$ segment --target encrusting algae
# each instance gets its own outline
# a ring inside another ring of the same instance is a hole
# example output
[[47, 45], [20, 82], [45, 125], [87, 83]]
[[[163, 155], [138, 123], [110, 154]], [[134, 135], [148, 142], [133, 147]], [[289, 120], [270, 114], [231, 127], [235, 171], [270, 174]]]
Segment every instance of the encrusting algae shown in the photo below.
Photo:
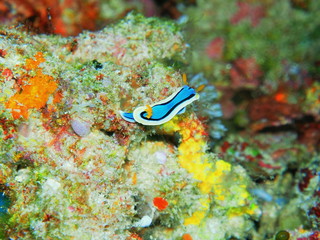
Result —
[[56, 82], [52, 76], [43, 73], [42, 68], [38, 66], [46, 60], [43, 56], [43, 53], [39, 52], [33, 58], [27, 59], [24, 67], [27, 73], [21, 77], [18, 81], [16, 88], [17, 92], [5, 103], [6, 108], [11, 109], [11, 112], [14, 119], [17, 119], [21, 117], [28, 119], [29, 115], [29, 109], [39, 109], [45, 106], [47, 102], [50, 95], [54, 93], [58, 86], [57, 82]]
[[249, 207], [248, 201], [251, 197], [247, 190], [247, 186], [239, 176], [232, 177], [239, 182], [236, 189], [234, 186], [235, 192], [226, 191], [226, 186], [225, 182], [233, 175], [232, 168], [231, 164], [219, 159], [215, 159], [211, 155], [206, 153], [207, 147], [208, 149], [206, 140], [207, 136], [204, 126], [198, 118], [186, 118], [180, 119], [177, 117], [171, 121], [164, 124], [163, 128], [165, 132], [178, 132], [181, 137], [181, 142], [178, 148], [178, 156], [179, 164], [190, 173], [195, 180], [197, 180], [199, 189], [203, 195], [199, 200], [201, 206], [199, 210], [193, 213], [191, 217], [185, 218], [184, 224], [187, 225], [192, 224], [199, 225], [206, 216], [210, 215], [210, 205], [214, 199], [217, 203], [223, 204], [223, 201], [227, 201], [234, 197], [233, 195], [236, 194], [236, 198], [235, 207], [229, 209], [227, 213], [229, 217], [239, 216], [245, 214], [254, 215], [259, 208], [253, 202]]

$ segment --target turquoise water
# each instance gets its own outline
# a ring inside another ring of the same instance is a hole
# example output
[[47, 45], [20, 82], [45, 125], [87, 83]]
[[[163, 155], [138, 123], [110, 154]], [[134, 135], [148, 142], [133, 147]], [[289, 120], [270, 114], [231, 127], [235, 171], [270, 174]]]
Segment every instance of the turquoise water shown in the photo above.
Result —
[[4, 230], [5, 224], [8, 220], [9, 217], [7, 213], [7, 208], [9, 207], [10, 203], [9, 198], [6, 196], [5, 196], [3, 192], [0, 192], [0, 239], [4, 239]]
[[9, 205], [9, 201], [8, 197], [5, 196], [3, 192], [0, 192], [0, 217], [1, 217], [7, 213], [7, 209]]

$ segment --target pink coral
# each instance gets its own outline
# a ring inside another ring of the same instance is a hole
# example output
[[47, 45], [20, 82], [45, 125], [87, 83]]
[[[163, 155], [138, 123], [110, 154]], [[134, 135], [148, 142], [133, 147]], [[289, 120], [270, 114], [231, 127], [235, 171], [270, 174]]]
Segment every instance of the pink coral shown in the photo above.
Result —
[[236, 24], [243, 20], [244, 19], [250, 19], [251, 23], [252, 26], [255, 27], [258, 25], [259, 25], [260, 21], [265, 15], [265, 10], [263, 6], [256, 5], [250, 4], [246, 2], [240, 1], [237, 2], [238, 7], [238, 11], [234, 14], [230, 21], [231, 21], [232, 24]]
[[230, 76], [232, 83], [233, 88], [249, 87], [257, 87], [259, 84], [259, 79], [262, 75], [262, 72], [259, 65], [257, 63], [255, 58], [239, 58], [234, 62], [232, 67], [230, 70]]
[[206, 48], [206, 53], [209, 58], [214, 59], [221, 59], [221, 56], [222, 58], [225, 43], [224, 39], [221, 37], [216, 37], [210, 42]]

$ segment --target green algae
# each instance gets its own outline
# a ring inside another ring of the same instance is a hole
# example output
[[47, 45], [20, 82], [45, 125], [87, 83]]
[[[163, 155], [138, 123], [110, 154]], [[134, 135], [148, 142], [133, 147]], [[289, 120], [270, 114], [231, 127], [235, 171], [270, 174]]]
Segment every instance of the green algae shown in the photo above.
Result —
[[[315, 1], [311, 1], [309, 11], [302, 11], [291, 6], [290, 1], [273, 1], [246, 3], [251, 6], [263, 8], [260, 18], [256, 15], [256, 22], [249, 16], [244, 17], [236, 23], [232, 23], [232, 19], [237, 13], [238, 9], [235, 1], [225, 1], [223, 2], [215, 0], [209, 1], [199, 0], [196, 7], [187, 8], [184, 13], [186, 14], [189, 20], [186, 33], [190, 40], [193, 51], [190, 60], [194, 71], [199, 72], [204, 72], [207, 77], [217, 84], [225, 86], [230, 82], [229, 77], [225, 73], [229, 71], [232, 63], [238, 58], [255, 58], [265, 74], [262, 90], [267, 92], [271, 89], [276, 89], [281, 82], [285, 82], [289, 80], [290, 74], [299, 75], [299, 73], [293, 73], [295, 68], [309, 70], [312, 72], [316, 71], [310, 63], [315, 61], [319, 58], [316, 53], [319, 46], [315, 32], [319, 25], [319, 19], [315, 16], [319, 15], [319, 6]], [[206, 52], [207, 47], [211, 41], [219, 37], [224, 40], [223, 53], [222, 57], [216, 59], [210, 58]], [[193, 35], [202, 40], [192, 42]], [[250, 15], [250, 11], [245, 14]], [[287, 64], [287, 68], [283, 67]]]

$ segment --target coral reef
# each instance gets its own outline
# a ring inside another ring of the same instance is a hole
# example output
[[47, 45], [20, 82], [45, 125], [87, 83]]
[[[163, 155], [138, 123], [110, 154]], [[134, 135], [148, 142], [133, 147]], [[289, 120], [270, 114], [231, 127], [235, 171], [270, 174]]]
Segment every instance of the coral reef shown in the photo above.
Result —
[[[252, 183], [242, 167], [225, 162], [212, 153], [208, 153], [208, 136], [205, 126], [190, 108], [167, 123], [156, 127], [126, 122], [120, 117], [119, 110], [131, 111], [137, 106], [161, 100], [184, 84], [181, 73], [168, 64], [166, 60], [185, 61], [185, 52], [187, 47], [177, 25], [166, 21], [131, 14], [117, 24], [96, 32], [85, 32], [74, 38], [40, 35], [28, 35], [23, 32], [2, 28], [0, 47], [5, 53], [1, 60], [1, 83], [3, 87], [0, 93], [2, 130], [1, 186], [12, 201], [8, 210], [9, 222], [4, 228], [5, 235], [13, 239], [42, 239], [47, 238], [80, 239], [170, 239], [190, 236], [194, 239], [207, 238], [213, 234], [218, 240], [232, 236], [243, 238], [253, 230], [253, 221], [261, 212], [246, 188]], [[220, 108], [210, 109], [220, 115]]]
[[[187, 33], [191, 39], [192, 46], [196, 51], [192, 51], [192, 67], [197, 72], [202, 71], [217, 84], [226, 85], [236, 80], [239, 86], [245, 87], [252, 84], [252, 80], [259, 81], [263, 72], [264, 77], [260, 88], [265, 91], [276, 88], [281, 82], [294, 81], [297, 85], [304, 77], [304, 71], [315, 71], [307, 64], [318, 60], [317, 56], [313, 50], [320, 48], [316, 42], [317, 36], [313, 33], [320, 21], [314, 17], [319, 14], [319, 5], [313, 1], [309, 1], [308, 12], [292, 7], [291, 1], [222, 1], [214, 0], [208, 1], [198, 0], [196, 7], [186, 8], [184, 12], [188, 18]], [[192, 43], [192, 36], [202, 40]], [[291, 27], [294, 23], [295, 28]]]
[[67, 1], [65, 0], [60, 1], [56, 0], [51, 1], [39, 0], [41, 1], [33, 0], [4, 0], [0, 2], [0, 23], [16, 25], [28, 31], [38, 33], [52, 33], [64, 36], [77, 35], [85, 29], [88, 30], [96, 30], [108, 23], [112, 22], [125, 16], [125, 14], [134, 9], [141, 9], [142, 5], [139, 1], [117, 0], [84, 0], [86, 1], [78, 0]]
[[[262, 240], [314, 240], [320, 238], [320, 169], [319, 161], [320, 133], [319, 36], [318, 32], [320, 8], [317, 1], [301, 0], [268, 1], [250, 0], [135, 0], [37, 1], [3, 0], [0, 6], [0, 239], [40, 239], [207, 240], [243, 239]], [[167, 121], [150, 124], [154, 119]], [[158, 16], [169, 17], [175, 21], [162, 19]], [[141, 13], [129, 12], [133, 9]]]

